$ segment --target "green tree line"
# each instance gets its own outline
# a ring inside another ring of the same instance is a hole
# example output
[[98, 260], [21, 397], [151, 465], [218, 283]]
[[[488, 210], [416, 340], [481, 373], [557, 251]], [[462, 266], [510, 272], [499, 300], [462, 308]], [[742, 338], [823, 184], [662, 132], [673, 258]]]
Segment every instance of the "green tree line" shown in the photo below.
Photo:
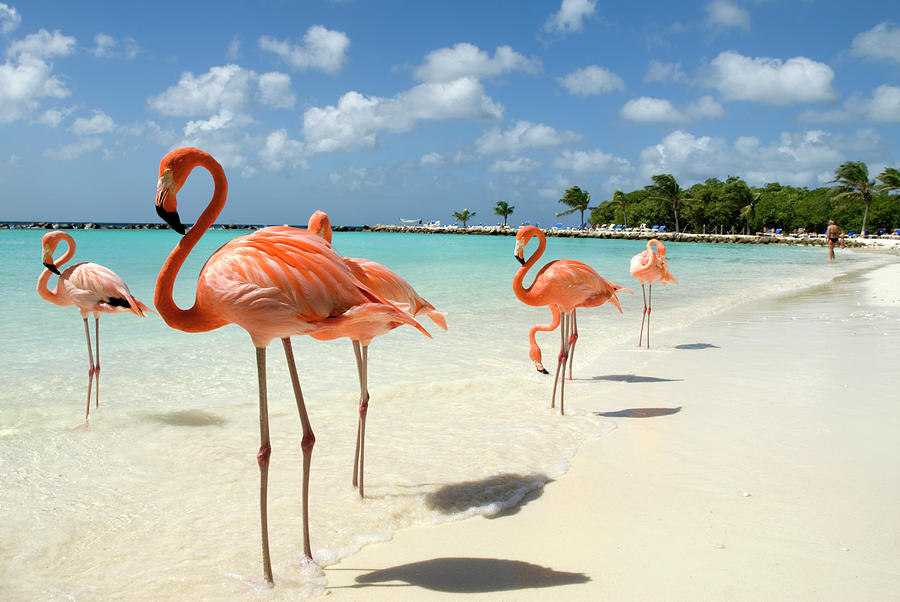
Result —
[[631, 192], [616, 191], [612, 198], [590, 209], [590, 224], [595, 225], [609, 223], [637, 225], [642, 224], [666, 226], [666, 230], [693, 232], [755, 233], [766, 228], [789, 232], [801, 228], [809, 232], [824, 232], [831, 219], [844, 230], [867, 230], [872, 234], [883, 228], [888, 232], [900, 227], [900, 195], [894, 194], [900, 187], [900, 171], [890, 167], [872, 180], [864, 162], [846, 162], [835, 170], [835, 179], [828, 184], [838, 184], [813, 189], [770, 183], [762, 187], [751, 187], [739, 177], [728, 177], [724, 182], [714, 177], [683, 190], [671, 174], [653, 175], [653, 184]]

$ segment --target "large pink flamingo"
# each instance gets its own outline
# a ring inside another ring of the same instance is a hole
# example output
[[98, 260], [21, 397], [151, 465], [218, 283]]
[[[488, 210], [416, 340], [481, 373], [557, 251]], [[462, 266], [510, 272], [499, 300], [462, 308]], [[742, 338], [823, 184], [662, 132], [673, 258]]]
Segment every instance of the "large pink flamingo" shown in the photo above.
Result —
[[[664, 285], [668, 283], [678, 283], [674, 276], [669, 272], [665, 246], [656, 238], [647, 241], [647, 249], [633, 256], [630, 262], [630, 273], [641, 281], [644, 306], [643, 311], [641, 329], [639, 336], [639, 348], [643, 337], [643, 331], [645, 319], [647, 326], [646, 346], [649, 350], [650, 326], [650, 317], [652, 301], [652, 283], [660, 282]], [[645, 292], [645, 282], [648, 286]]]
[[[605, 279], [589, 266], [579, 261], [564, 259], [549, 262], [538, 271], [531, 286], [526, 288], [522, 285], [525, 275], [544, 253], [546, 246], [545, 236], [539, 228], [532, 226], [523, 226], [516, 234], [515, 256], [522, 265], [517, 271], [513, 281], [513, 289], [518, 299], [529, 305], [550, 307], [554, 312], [554, 305], [561, 314], [561, 343], [550, 406], [555, 408], [555, 395], [558, 381], [560, 381], [560, 413], [564, 414], [564, 396], [565, 368], [578, 335], [574, 317], [575, 309], [579, 307], [595, 307], [610, 302], [622, 311], [616, 294], [620, 292], [633, 292], [616, 285]], [[538, 249], [525, 261], [524, 250], [531, 239], [537, 235], [539, 242]]]
[[[83, 319], [89, 360], [89, 376], [87, 398], [86, 421], [89, 417], [92, 386], [95, 382], [95, 404], [99, 406], [100, 352], [99, 341], [99, 316], [104, 313], [130, 312], [142, 317], [150, 309], [132, 295], [122, 278], [106, 267], [90, 262], [79, 263], [67, 268], [61, 273], [58, 268], [74, 257], [76, 246], [73, 237], [65, 232], [57, 230], [45, 234], [42, 238], [42, 261], [45, 268], [37, 281], [37, 291], [43, 299], [60, 306], [76, 305]], [[96, 362], [92, 352], [88, 318], [89, 314], [93, 314], [95, 321]], [[61, 241], [67, 242], [67, 250], [58, 260], [53, 260], [53, 254]], [[59, 275], [56, 287], [52, 291], [47, 287], [51, 273]]]
[[[414, 317], [426, 315], [442, 329], [447, 330], [445, 314], [436, 310], [433, 305], [419, 295], [409, 283], [384, 265], [367, 259], [342, 257], [342, 259], [359, 281], [409, 314]], [[388, 329], [360, 329], [347, 335], [352, 341], [356, 360], [360, 386], [360, 396], [358, 410], [359, 416], [354, 459], [353, 485], [358, 487], [359, 495], [364, 498], [364, 453], [366, 418], [370, 398], [367, 388], [367, 352], [371, 339], [390, 330]], [[332, 240], [332, 231], [330, 220], [325, 212], [318, 210], [313, 213], [308, 222], [307, 231], [320, 236], [330, 244]]]
[[266, 348], [272, 339], [279, 338], [283, 345], [302, 426], [301, 447], [303, 454], [302, 497], [304, 553], [306, 559], [312, 559], [309, 539], [308, 492], [311, 455], [315, 440], [301, 390], [290, 339], [294, 335], [308, 334], [324, 340], [344, 336], [358, 328], [380, 329], [406, 323], [429, 335], [414, 319], [359, 282], [337, 254], [319, 237], [296, 228], [271, 227], [231, 240], [211, 255], [199, 274], [194, 305], [188, 309], [180, 309], [173, 299], [173, 287], [178, 272], [190, 252], [223, 209], [227, 193], [227, 182], [224, 171], [211, 155], [194, 148], [182, 148], [169, 152], [160, 163], [156, 202], [157, 213], [177, 232], [184, 234], [185, 229], [178, 216], [176, 195], [195, 166], [203, 167], [212, 175], [214, 186], [212, 199], [190, 230], [169, 255], [158, 276], [154, 300], [159, 313], [171, 327], [188, 332], [205, 332], [233, 322], [247, 331], [256, 350], [259, 389], [260, 447], [257, 457], [260, 473], [260, 508], [264, 577], [269, 584], [274, 584], [269, 553], [267, 521], [267, 476], [271, 450], [269, 433], [266, 386]]

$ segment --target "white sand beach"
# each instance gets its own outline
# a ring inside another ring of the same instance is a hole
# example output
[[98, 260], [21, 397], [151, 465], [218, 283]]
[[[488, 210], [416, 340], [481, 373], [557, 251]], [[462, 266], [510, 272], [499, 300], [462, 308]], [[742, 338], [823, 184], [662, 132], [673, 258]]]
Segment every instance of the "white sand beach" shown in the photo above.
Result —
[[664, 294], [655, 304], [653, 349], [619, 348], [603, 356], [598, 365], [575, 364], [575, 380], [567, 390], [568, 408], [594, 413], [615, 423], [617, 429], [582, 446], [567, 473], [517, 508], [501, 516], [399, 531], [390, 542], [370, 546], [325, 570], [331, 600], [442, 599], [465, 594], [491, 600], [725, 600], [889, 600], [900, 596], [900, 468], [898, 382], [900, 326], [900, 262], [860, 276], [843, 278], [797, 295], [743, 305], [681, 330], [663, 330]]

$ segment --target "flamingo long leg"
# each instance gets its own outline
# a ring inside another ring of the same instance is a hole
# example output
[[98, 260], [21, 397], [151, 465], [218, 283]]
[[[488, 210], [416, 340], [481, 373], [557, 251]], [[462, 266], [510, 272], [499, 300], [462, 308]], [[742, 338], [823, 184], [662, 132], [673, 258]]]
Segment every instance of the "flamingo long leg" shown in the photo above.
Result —
[[575, 345], [577, 341], [578, 337], [576, 314], [576, 310], [573, 309], [572, 316], [572, 332], [569, 338], [569, 349], [568, 353], [569, 373], [569, 380], [572, 380], [572, 369]]
[[652, 282], [648, 284], [648, 291], [647, 314], [647, 348], [650, 349], [650, 320], [652, 309]]
[[309, 478], [312, 452], [315, 442], [315, 436], [312, 430], [302, 393], [289, 337], [282, 339], [294, 393], [302, 426], [302, 434], [301, 447], [303, 454], [302, 501], [304, 548], [304, 555], [306, 559], [312, 560], [309, 532]]
[[647, 300], [645, 286], [644, 282], [641, 282], [642, 287], [643, 307], [642, 319], [641, 328], [639, 336], [639, 347], [642, 345], [644, 324], [647, 317]]
[[99, 388], [100, 366], [100, 356], [99, 333], [99, 316], [95, 314], [95, 338], [96, 344], [95, 349], [96, 357], [96, 361], [94, 370], [95, 374], [95, 407], [99, 408]]
[[274, 585], [269, 549], [267, 521], [267, 481], [269, 461], [271, 450], [269, 434], [266, 377], [266, 348], [256, 348], [256, 354], [258, 375], [259, 397], [260, 447], [257, 455], [257, 459], [260, 471], [260, 509], [263, 564], [265, 579], [269, 585]]
[[89, 370], [88, 372], [89, 376], [86, 409], [86, 420], [89, 420], [90, 404], [92, 388], [94, 379], [95, 369], [88, 321], [87, 317], [84, 317], [84, 323], [87, 347], [89, 362]]
[[567, 315], [564, 324], [563, 347], [562, 369], [560, 381], [560, 414], [564, 416], [564, 403], [565, 381], [565, 375], [566, 365], [569, 360], [569, 339], [571, 335], [572, 327], [572, 316]]
[[368, 346], [363, 346], [357, 341], [353, 341], [354, 350], [356, 358], [360, 385], [359, 414], [353, 476], [353, 485], [358, 486], [360, 497], [364, 497], [364, 458], [365, 430], [369, 396], [367, 388], [367, 352]]
[[555, 408], [555, 398], [561, 369], [561, 367], [564, 375], [564, 365], [563, 361], [564, 357], [564, 352], [566, 345], [565, 329], [567, 321], [567, 314], [563, 313], [560, 319], [561, 348], [558, 356], [558, 360], [556, 370], [554, 374], [554, 381], [551, 399], [551, 408]]

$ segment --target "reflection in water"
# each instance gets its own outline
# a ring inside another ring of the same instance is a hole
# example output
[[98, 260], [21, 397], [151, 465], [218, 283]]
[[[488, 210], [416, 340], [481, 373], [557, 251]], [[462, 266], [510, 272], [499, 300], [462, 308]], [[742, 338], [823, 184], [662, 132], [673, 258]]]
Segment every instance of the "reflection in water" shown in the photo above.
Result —
[[587, 583], [591, 578], [582, 573], [557, 572], [551, 568], [520, 561], [486, 558], [456, 558], [437, 558], [374, 571], [356, 578], [359, 584], [377, 584], [398, 581], [436, 591], [452, 593], [480, 593]]

